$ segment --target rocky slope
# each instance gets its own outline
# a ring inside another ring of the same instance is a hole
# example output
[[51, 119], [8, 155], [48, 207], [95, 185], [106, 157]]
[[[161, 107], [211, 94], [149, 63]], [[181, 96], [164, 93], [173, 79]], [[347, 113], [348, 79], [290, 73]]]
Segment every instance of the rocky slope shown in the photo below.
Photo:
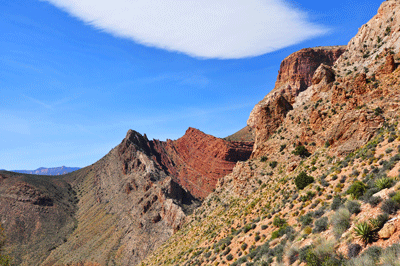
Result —
[[[256, 105], [249, 118], [248, 125], [255, 130], [255, 146], [250, 160], [237, 163], [232, 173], [219, 180], [217, 188], [189, 218], [182, 228], [161, 247], [144, 261], [144, 265], [394, 265], [400, 260], [399, 232], [400, 186], [399, 182], [400, 156], [400, 129], [398, 121], [400, 114], [400, 69], [397, 64], [400, 48], [399, 31], [400, 1], [389, 0], [382, 3], [377, 15], [364, 25], [346, 47], [309, 49], [300, 51], [286, 58], [282, 63], [275, 89]], [[332, 61], [318, 61], [322, 51], [331, 55]], [[306, 67], [315, 60], [308, 55], [316, 54], [314, 67]], [[299, 66], [297, 61], [306, 64]]]
[[238, 160], [247, 160], [251, 153], [253, 143], [231, 142], [213, 137], [190, 127], [184, 136], [177, 140], [164, 142], [156, 140], [151, 140], [130, 129], [122, 142], [97, 163], [64, 176], [52, 177], [17, 174], [9, 172], [1, 172], [0, 201], [0, 219], [5, 229], [7, 239], [11, 239], [6, 247], [17, 265], [136, 265], [152, 251], [163, 243], [182, 226], [186, 217], [215, 187], [218, 179], [230, 173]]

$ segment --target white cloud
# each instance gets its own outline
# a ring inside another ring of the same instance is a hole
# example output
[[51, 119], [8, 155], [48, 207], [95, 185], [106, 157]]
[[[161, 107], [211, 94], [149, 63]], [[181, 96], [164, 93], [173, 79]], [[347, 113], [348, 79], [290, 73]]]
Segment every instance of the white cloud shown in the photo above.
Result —
[[97, 28], [117, 36], [129, 38], [139, 43], [168, 50], [181, 52], [195, 57], [208, 58], [239, 58], [255, 56], [274, 51], [326, 33], [327, 29], [309, 22], [306, 14], [290, 6], [282, 0], [43, 0], [51, 3], [72, 15]]

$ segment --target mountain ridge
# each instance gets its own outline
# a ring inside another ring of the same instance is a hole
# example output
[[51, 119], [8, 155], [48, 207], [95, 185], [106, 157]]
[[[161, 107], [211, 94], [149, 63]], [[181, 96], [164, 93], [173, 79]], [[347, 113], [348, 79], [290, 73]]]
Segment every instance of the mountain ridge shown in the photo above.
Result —
[[12, 172], [23, 173], [27, 174], [44, 175], [63, 175], [80, 169], [82, 168], [76, 167], [70, 167], [63, 166], [59, 167], [53, 167], [49, 168], [45, 167], [40, 167], [35, 170], [9, 170]]

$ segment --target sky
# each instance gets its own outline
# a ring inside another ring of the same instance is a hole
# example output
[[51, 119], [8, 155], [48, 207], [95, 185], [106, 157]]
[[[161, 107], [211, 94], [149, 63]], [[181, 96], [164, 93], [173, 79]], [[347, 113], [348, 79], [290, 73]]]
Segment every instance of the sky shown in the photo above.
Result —
[[303, 48], [330, 45], [346, 45], [359, 28], [375, 15], [382, 1], [371, 0], [303, 1], [259, 0], [54, 0], [0, 0], [0, 168], [9, 170], [59, 166], [82, 167], [95, 163], [121, 142], [130, 128], [152, 139], [178, 139], [190, 126], [217, 137], [225, 137], [243, 128], [254, 105], [273, 89], [281, 61], [290, 54]]

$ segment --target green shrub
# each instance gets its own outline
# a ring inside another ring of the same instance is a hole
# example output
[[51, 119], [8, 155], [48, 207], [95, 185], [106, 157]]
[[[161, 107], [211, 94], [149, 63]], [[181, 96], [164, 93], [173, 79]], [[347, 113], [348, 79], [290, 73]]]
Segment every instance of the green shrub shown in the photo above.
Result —
[[303, 170], [295, 179], [295, 183], [296, 187], [300, 190], [305, 188], [308, 185], [314, 182], [314, 178], [312, 176], [308, 176]]
[[263, 156], [260, 158], [260, 162], [264, 162], [268, 160], [268, 157], [267, 156]]
[[232, 254], [228, 254], [226, 257], [227, 261], [231, 261], [233, 259], [233, 255]]
[[285, 219], [281, 219], [279, 216], [275, 216], [273, 220], [273, 225], [277, 227], [281, 228], [286, 224], [286, 220]]
[[[368, 200], [368, 202], [372, 207], [376, 207], [382, 200], [382, 198], [378, 196], [378, 197], [371, 196]], [[400, 198], [399, 199], [400, 201]]]
[[397, 192], [393, 197], [392, 195], [391, 199], [399, 204], [400, 204], [400, 192]]
[[365, 193], [366, 189], [366, 185], [360, 181], [355, 181], [349, 188], [347, 191], [347, 194], [349, 194], [353, 196], [353, 198], [357, 199], [363, 195]]
[[382, 248], [378, 246], [371, 246], [363, 252], [363, 255], [367, 256], [371, 258], [376, 262], [379, 261], [380, 257], [382, 253]]
[[348, 201], [346, 205], [346, 207], [352, 215], [353, 214], [358, 214], [361, 210], [361, 204], [356, 201]]
[[287, 254], [288, 260], [289, 258], [289, 263], [290, 265], [294, 264], [297, 259], [298, 259], [299, 255], [299, 249], [296, 247], [294, 246], [290, 248]]
[[384, 201], [381, 206], [381, 210], [386, 213], [391, 214], [395, 214], [399, 208], [399, 203], [398, 203], [392, 199], [388, 199]]
[[295, 155], [297, 155], [303, 158], [309, 157], [312, 154], [302, 145], [300, 145], [295, 148], [295, 149], [292, 153]]
[[350, 213], [347, 209], [343, 208], [339, 208], [334, 214], [332, 217], [331, 222], [333, 226], [333, 231], [336, 237], [339, 238], [350, 226]]
[[280, 146], [280, 152], [281, 152], [286, 148], [286, 144], [284, 144]]
[[332, 202], [331, 207], [332, 210], [337, 210], [340, 206], [342, 204], [342, 200], [340, 196], [338, 195], [336, 196], [335, 196]]
[[393, 245], [388, 247], [382, 252], [381, 256], [381, 260], [384, 266], [385, 265], [399, 265], [400, 257], [400, 246], [399, 244], [395, 244]]
[[327, 217], [323, 217], [315, 221], [314, 226], [313, 233], [319, 233], [324, 231], [328, 229], [328, 219]]
[[243, 251], [247, 249], [248, 246], [247, 243], [243, 243], [241, 246], [241, 248]]
[[379, 178], [381, 179], [376, 180], [375, 185], [379, 190], [382, 190], [383, 189], [392, 187], [393, 183], [393, 180], [391, 178], [383, 177], [384, 178]]
[[369, 221], [372, 227], [375, 231], [379, 231], [384, 225], [389, 218], [388, 214], [386, 213], [376, 216], [378, 217], [376, 218], [370, 218]]
[[277, 165], [278, 164], [277, 161], [273, 161], [269, 163], [270, 166], [273, 170]]
[[374, 112], [376, 116], [377, 116], [383, 113], [383, 110], [379, 107], [378, 107], [374, 109]]
[[298, 219], [299, 221], [302, 225], [302, 227], [304, 227], [308, 225], [311, 225], [313, 222], [313, 212], [310, 212], [304, 215], [299, 217]]
[[355, 225], [354, 231], [357, 237], [363, 241], [366, 244], [373, 242], [375, 239], [376, 233], [372, 227], [368, 222], [361, 222]]

